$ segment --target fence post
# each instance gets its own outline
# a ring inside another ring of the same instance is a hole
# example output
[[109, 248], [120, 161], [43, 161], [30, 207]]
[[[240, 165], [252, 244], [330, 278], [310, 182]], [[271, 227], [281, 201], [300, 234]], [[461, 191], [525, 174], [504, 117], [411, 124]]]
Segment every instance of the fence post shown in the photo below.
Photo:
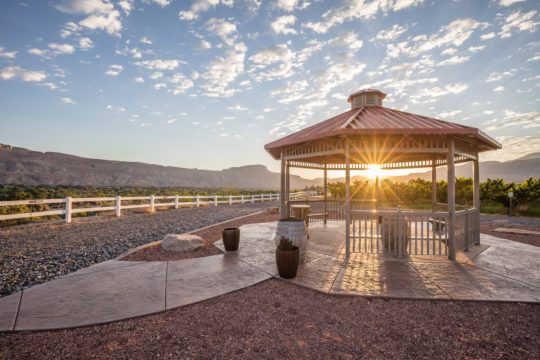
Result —
[[229, 195], [229, 205], [232, 205], [232, 195]]
[[155, 197], [156, 196], [152, 195], [150, 197], [150, 212], [153, 213], [154, 213], [155, 209]]
[[214, 205], [217, 206], [218, 206], [218, 197], [216, 194], [214, 197]]
[[65, 198], [65, 222], [67, 223], [71, 223], [72, 217], [72, 197], [69, 196]]
[[252, 197], [251, 202], [254, 203], [255, 201], [255, 195], [252, 195]]
[[465, 218], [465, 222], [464, 237], [465, 247], [464, 251], [469, 251], [469, 210], [470, 209], [466, 208]]
[[244, 195], [241, 195], [241, 204], [244, 204]]
[[115, 215], [116, 217], [120, 217], [121, 215], [121, 196], [116, 196], [115, 209]]
[[175, 209], [178, 209], [179, 207], [179, 200], [178, 195], [175, 195], [174, 204]]
[[398, 250], [398, 255], [400, 259], [402, 256], [403, 239], [402, 236], [402, 225], [401, 227], [402, 221], [402, 216], [401, 209], [402, 208], [398, 207]]

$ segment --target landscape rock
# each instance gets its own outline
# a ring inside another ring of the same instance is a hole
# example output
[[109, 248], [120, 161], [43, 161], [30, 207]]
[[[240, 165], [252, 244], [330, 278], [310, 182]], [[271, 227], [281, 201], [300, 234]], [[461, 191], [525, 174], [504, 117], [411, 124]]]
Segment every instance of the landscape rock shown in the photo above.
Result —
[[204, 243], [203, 239], [199, 236], [191, 234], [169, 234], [164, 237], [161, 245], [164, 249], [168, 251], [179, 252], [184, 252], [196, 250], [203, 247]]

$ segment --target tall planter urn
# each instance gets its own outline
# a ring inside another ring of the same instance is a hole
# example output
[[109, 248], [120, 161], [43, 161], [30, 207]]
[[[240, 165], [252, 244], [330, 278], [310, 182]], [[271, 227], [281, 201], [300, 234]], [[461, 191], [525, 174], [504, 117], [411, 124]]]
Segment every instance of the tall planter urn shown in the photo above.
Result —
[[226, 251], [234, 251], [238, 250], [240, 238], [240, 229], [238, 228], [227, 228], [222, 231], [222, 238], [224, 246]]
[[276, 249], [276, 264], [280, 277], [287, 279], [290, 279], [296, 277], [298, 267], [299, 263], [299, 254], [300, 256], [299, 248], [292, 243], [291, 240], [283, 236], [281, 237], [278, 245]]

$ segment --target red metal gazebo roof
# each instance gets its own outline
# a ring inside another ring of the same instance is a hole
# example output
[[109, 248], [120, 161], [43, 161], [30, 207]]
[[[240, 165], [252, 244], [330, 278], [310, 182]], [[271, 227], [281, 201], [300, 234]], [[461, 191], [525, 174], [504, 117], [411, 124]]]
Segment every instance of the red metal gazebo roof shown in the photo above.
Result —
[[[350, 136], [367, 135], [436, 135], [440, 136], [447, 135], [455, 135], [465, 138], [477, 140], [479, 151], [497, 149], [501, 147], [499, 143], [478, 129], [425, 116], [419, 115], [379, 106], [365, 106], [358, 108], [352, 109], [326, 120], [265, 145], [265, 149], [276, 159], [280, 159], [282, 147], [294, 145], [322, 139], [346, 135]], [[357, 92], [351, 96], [361, 93]]]

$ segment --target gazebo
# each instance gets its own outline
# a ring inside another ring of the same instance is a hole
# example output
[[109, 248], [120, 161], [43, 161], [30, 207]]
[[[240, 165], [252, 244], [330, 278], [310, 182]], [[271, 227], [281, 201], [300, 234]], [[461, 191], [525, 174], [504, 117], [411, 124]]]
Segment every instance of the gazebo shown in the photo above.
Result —
[[[385, 252], [400, 255], [447, 255], [450, 260], [455, 260], [457, 250], [468, 250], [470, 244], [479, 244], [479, 209], [480, 203], [478, 154], [484, 151], [500, 149], [501, 145], [479, 129], [384, 107], [383, 100], [387, 94], [375, 89], [365, 89], [349, 95], [350, 110], [270, 143], [264, 147], [274, 159], [281, 160], [281, 217], [286, 218], [291, 216], [291, 206], [300, 201], [290, 200], [290, 168], [318, 169], [324, 171], [324, 187], [321, 213], [313, 215], [314, 220], [321, 220], [325, 226], [328, 220], [344, 221], [345, 251], [347, 259], [352, 252], [376, 253]], [[356, 200], [351, 199], [351, 170], [367, 170], [375, 164], [382, 169], [397, 169], [432, 168], [432, 211], [416, 211], [399, 208], [381, 208], [376, 201]], [[473, 162], [473, 202], [470, 208], [456, 208], [455, 193], [455, 164]], [[327, 175], [328, 170], [345, 170], [345, 198], [342, 202], [328, 200]], [[437, 204], [437, 169], [441, 166], [447, 166], [447, 204]]]

